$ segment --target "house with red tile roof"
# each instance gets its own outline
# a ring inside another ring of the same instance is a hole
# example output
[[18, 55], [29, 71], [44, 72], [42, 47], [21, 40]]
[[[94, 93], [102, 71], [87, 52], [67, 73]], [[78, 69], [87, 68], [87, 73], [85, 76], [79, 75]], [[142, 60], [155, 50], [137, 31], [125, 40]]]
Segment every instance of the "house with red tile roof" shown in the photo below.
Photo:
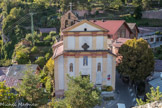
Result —
[[130, 38], [130, 37], [132, 33], [132, 32], [127, 23], [123, 20], [105, 20], [107, 21], [101, 20], [95, 20], [93, 21], [92, 22], [110, 31], [108, 33], [109, 38], [113, 38], [111, 39], [115, 40], [119, 38]]

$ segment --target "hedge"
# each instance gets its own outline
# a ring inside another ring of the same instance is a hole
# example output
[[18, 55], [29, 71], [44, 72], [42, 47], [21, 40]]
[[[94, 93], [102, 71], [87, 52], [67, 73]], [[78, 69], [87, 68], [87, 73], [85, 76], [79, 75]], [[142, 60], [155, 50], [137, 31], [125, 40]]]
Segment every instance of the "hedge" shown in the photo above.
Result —
[[35, 45], [38, 46], [51, 46], [50, 41], [39, 41], [41, 42], [36, 42]]

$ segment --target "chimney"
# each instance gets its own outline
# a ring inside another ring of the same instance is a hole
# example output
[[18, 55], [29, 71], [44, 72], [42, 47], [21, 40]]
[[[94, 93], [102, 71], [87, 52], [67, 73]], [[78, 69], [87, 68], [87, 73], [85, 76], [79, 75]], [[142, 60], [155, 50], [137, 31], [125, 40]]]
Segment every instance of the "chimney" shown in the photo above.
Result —
[[104, 22], [104, 19], [102, 19], [102, 22]]
[[93, 20], [93, 22], [96, 22], [96, 20]]

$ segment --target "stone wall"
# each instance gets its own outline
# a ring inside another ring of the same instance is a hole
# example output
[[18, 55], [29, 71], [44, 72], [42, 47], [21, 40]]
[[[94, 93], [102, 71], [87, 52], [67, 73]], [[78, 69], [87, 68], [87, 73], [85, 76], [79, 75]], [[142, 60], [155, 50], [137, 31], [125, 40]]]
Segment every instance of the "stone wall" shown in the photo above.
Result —
[[134, 108], [162, 108], [162, 101], [160, 102], [154, 101], [156, 102], [149, 103], [144, 105], [133, 107]]

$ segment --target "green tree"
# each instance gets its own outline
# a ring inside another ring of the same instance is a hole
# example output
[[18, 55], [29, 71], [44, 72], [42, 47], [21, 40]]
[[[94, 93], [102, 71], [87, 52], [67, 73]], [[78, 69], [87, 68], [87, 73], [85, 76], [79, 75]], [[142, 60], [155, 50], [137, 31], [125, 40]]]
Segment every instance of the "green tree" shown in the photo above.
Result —
[[25, 49], [21, 49], [17, 51], [16, 52], [16, 60], [18, 63], [19, 64], [25, 64], [29, 63], [29, 52], [30, 54], [29, 50], [30, 52], [29, 48], [23, 48]]
[[141, 6], [137, 6], [134, 11], [133, 16], [135, 19], [141, 19], [142, 17], [142, 7]]
[[136, 7], [140, 6], [142, 3], [142, 1], [140, 0], [133, 0], [132, 4]]
[[127, 41], [119, 48], [119, 53], [122, 57], [122, 60], [118, 67], [119, 72], [123, 75], [125, 75], [129, 76], [130, 79], [136, 81], [134, 82], [143, 81], [150, 75], [154, 68], [154, 56], [151, 48], [149, 48], [149, 46], [147, 42], [143, 39], [141, 38], [137, 40], [136, 39], [132, 39]]
[[146, 102], [142, 101], [142, 99], [136, 99], [138, 105], [142, 105], [156, 101], [158, 101], [162, 100], [162, 92], [159, 91], [159, 85], [156, 89], [156, 90], [152, 87], [150, 88], [151, 92], [150, 93], [146, 93], [146, 98], [147, 96]]
[[39, 58], [35, 61], [36, 65], [37, 63], [42, 69], [44, 65], [45, 65], [46, 61], [44, 57], [42, 56], [38, 57]]
[[48, 101], [48, 95], [41, 86], [41, 82], [40, 84], [41, 79], [40, 79], [39, 75], [38, 75], [33, 71], [32, 70], [30, 67], [25, 73], [24, 78], [23, 76], [23, 81], [21, 83], [18, 87], [17, 90], [21, 96], [22, 98], [26, 99], [29, 103], [33, 103], [39, 105], [36, 107], [46, 104]]
[[98, 104], [100, 104], [101, 100], [100, 95], [100, 91], [98, 89], [94, 88], [93, 82], [92, 84], [89, 79], [90, 78], [82, 78], [81, 76], [75, 77], [77, 78], [69, 77], [68, 75], [69, 81], [68, 85], [68, 89], [69, 90], [65, 91], [65, 98], [63, 100], [57, 101], [56, 102], [54, 105], [56, 108], [71, 108], [69, 107], [74, 108], [92, 108]]
[[54, 61], [51, 57], [47, 62], [43, 69], [41, 77], [42, 81], [43, 84], [44, 82], [47, 92], [51, 94], [51, 96], [54, 96], [54, 89], [55, 91], [54, 84]]
[[110, 7], [114, 8], [115, 9], [120, 9], [118, 8], [122, 7], [123, 4], [121, 0], [114, 0], [110, 2]]
[[142, 0], [142, 3], [143, 9], [149, 9], [150, 7], [150, 2], [152, 1], [148, 0]]
[[156, 58], [157, 59], [158, 59], [162, 60], [162, 44], [161, 46], [155, 49], [154, 54]]
[[[9, 104], [14, 104], [16, 100], [18, 97], [18, 95], [11, 92], [12, 91], [11, 88], [5, 86], [5, 82], [0, 82], [0, 103]], [[7, 107], [6, 106], [2, 106], [1, 104], [1, 108], [5, 107], [3, 108]]]

